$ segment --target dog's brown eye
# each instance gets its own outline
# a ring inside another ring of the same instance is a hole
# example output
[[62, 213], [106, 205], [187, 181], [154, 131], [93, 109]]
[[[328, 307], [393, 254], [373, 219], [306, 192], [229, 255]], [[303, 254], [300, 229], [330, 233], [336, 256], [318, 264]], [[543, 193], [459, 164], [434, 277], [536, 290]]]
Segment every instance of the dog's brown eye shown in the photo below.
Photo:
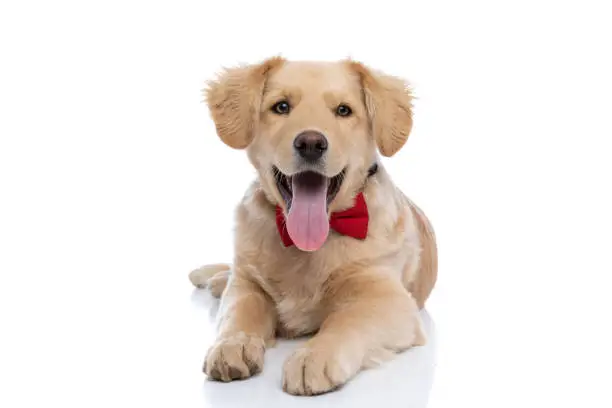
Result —
[[272, 106], [272, 111], [280, 115], [285, 115], [289, 113], [291, 109], [291, 108], [288, 102], [283, 100], [278, 102]]
[[350, 107], [344, 104], [342, 104], [338, 106], [336, 110], [336, 114], [339, 116], [344, 117], [350, 116], [352, 113], [352, 111]]

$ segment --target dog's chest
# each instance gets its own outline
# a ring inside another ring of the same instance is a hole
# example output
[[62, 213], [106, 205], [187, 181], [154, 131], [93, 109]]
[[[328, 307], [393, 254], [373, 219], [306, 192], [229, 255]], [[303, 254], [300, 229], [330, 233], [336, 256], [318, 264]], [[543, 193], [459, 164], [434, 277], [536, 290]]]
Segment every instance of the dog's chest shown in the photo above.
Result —
[[299, 296], [293, 296], [289, 295], [282, 298], [276, 303], [276, 307], [279, 318], [279, 330], [281, 334], [287, 337], [292, 337], [313, 332], [319, 328], [323, 318], [323, 312], [318, 304], [320, 300], [316, 298], [307, 298]]
[[311, 258], [307, 260], [301, 257], [286, 259], [279, 257], [277, 267], [273, 271], [269, 269], [263, 285], [274, 301], [277, 312], [281, 334], [291, 337], [312, 332], [317, 330], [325, 317], [324, 302], [325, 285], [328, 275], [328, 269]]

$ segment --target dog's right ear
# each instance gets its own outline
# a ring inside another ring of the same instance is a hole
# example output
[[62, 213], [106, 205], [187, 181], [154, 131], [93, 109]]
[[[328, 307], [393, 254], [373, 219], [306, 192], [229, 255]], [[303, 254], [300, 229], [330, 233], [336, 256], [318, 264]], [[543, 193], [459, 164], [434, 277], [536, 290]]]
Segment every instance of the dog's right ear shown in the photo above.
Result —
[[266, 79], [271, 71], [284, 63], [283, 58], [275, 57], [258, 64], [242, 66], [226, 69], [222, 72], [216, 80], [208, 82], [205, 92], [206, 100], [219, 137], [224, 143], [233, 148], [238, 149], [247, 148], [254, 136], [254, 131], [258, 120], [261, 101]]

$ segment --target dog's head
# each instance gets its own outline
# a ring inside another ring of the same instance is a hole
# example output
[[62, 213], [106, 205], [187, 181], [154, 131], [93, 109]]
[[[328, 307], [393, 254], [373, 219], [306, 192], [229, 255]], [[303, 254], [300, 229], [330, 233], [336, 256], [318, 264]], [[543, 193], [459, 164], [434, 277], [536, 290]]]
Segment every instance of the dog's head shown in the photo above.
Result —
[[259, 64], [227, 69], [206, 88], [206, 98], [219, 136], [224, 143], [236, 149], [247, 149], [249, 158], [258, 171], [262, 187], [271, 203], [281, 206], [287, 215], [287, 228], [297, 246], [304, 250], [314, 250], [321, 246], [328, 234], [328, 217], [331, 212], [351, 206], [356, 193], [363, 185], [369, 169], [376, 161], [377, 148], [383, 156], [392, 156], [404, 145], [412, 128], [411, 95], [405, 83], [400, 79], [373, 71], [362, 64], [354, 61], [326, 62], [292, 62], [279, 58], [272, 58]]

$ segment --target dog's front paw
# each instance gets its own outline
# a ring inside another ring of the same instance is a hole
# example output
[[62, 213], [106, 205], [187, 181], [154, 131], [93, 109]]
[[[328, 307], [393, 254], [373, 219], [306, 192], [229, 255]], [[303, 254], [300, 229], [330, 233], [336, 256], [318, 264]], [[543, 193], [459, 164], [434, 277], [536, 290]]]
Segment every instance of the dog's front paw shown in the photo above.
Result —
[[247, 378], [261, 372], [263, 367], [265, 348], [264, 340], [258, 337], [246, 335], [243, 332], [229, 337], [218, 340], [209, 350], [204, 364], [203, 371], [207, 374], [209, 378], [226, 382], [234, 380], [238, 380]]
[[289, 394], [298, 395], [316, 395], [332, 391], [347, 382], [358, 370], [360, 366], [358, 359], [352, 359], [346, 352], [342, 352], [336, 348], [316, 348], [307, 346], [297, 350], [285, 361], [283, 372], [283, 390]]

